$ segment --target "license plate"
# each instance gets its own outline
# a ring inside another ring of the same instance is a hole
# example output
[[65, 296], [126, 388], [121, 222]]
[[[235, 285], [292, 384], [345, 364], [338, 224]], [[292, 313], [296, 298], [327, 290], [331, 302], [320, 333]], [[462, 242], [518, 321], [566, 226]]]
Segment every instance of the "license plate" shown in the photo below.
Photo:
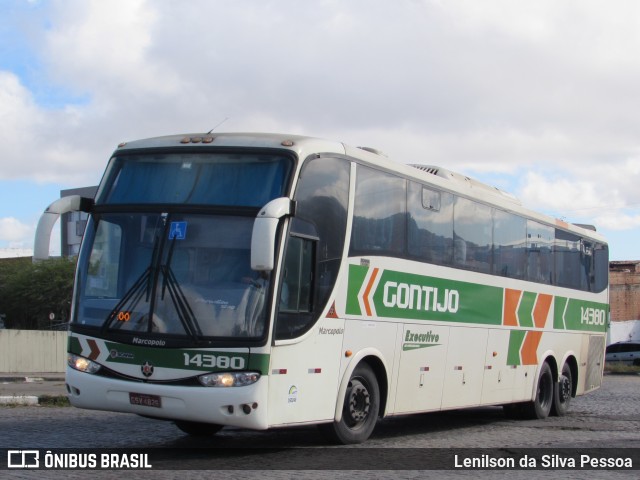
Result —
[[161, 408], [161, 397], [156, 395], [152, 395], [136, 393], [129, 393], [130, 403], [134, 405], [138, 405], [150, 407]]

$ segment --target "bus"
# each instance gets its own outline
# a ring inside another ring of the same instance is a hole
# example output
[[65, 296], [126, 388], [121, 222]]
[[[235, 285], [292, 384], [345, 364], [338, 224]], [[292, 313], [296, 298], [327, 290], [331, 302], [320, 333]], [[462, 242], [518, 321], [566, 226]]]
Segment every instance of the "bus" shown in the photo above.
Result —
[[601, 386], [608, 315], [608, 246], [593, 227], [575, 225], [528, 210], [512, 195], [441, 167], [396, 163], [374, 149], [307, 137], [271, 134], [219, 133], [169, 136], [119, 144], [111, 157], [94, 199], [67, 196], [53, 203], [42, 216], [36, 234], [34, 262], [47, 257], [51, 228], [60, 214], [75, 210], [89, 213], [77, 266], [68, 341], [67, 391], [71, 404], [81, 408], [132, 413], [171, 421], [187, 435], [212, 435], [225, 426], [262, 430], [286, 426], [316, 424], [333, 441], [344, 444], [365, 442], [381, 417], [488, 405], [501, 406], [510, 418], [539, 418], [566, 413], [572, 399]]

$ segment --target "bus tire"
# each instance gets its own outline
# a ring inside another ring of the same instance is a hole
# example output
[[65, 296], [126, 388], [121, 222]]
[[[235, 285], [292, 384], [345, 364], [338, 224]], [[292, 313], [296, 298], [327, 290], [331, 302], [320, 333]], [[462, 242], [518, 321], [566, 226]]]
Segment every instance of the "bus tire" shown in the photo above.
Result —
[[333, 441], [342, 444], [354, 444], [361, 443], [368, 439], [375, 427], [380, 409], [380, 392], [377, 379], [371, 368], [366, 363], [361, 363], [356, 367], [349, 380], [343, 403], [342, 417], [340, 421], [327, 424], [320, 425], [320, 430]]
[[221, 425], [187, 421], [174, 421], [174, 424], [182, 431], [192, 436], [196, 436], [201, 437], [206, 436], [210, 436], [214, 435], [224, 427]]
[[555, 416], [565, 416], [569, 408], [572, 395], [573, 385], [573, 381], [571, 369], [567, 362], [565, 363], [562, 368], [561, 374], [557, 383], [554, 384], [554, 390], [553, 403], [551, 411], [551, 414]]
[[526, 404], [526, 417], [530, 419], [544, 419], [549, 415], [553, 403], [554, 389], [553, 375], [549, 365], [546, 361], [542, 366], [538, 380], [535, 399], [533, 401]]

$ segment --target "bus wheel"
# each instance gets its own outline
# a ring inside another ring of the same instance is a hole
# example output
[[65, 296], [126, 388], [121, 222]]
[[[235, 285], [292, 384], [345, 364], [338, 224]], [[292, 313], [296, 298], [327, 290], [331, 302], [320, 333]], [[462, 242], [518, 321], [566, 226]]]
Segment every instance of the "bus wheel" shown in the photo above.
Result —
[[174, 421], [175, 425], [183, 432], [193, 436], [210, 436], [214, 435], [224, 427], [220, 425], [187, 421]]
[[333, 441], [343, 444], [354, 444], [364, 442], [371, 434], [376, 424], [380, 406], [380, 399], [379, 388], [376, 376], [368, 365], [360, 364], [355, 369], [349, 381], [345, 395], [341, 421], [332, 423], [320, 425], [321, 430]]
[[554, 391], [554, 385], [552, 372], [549, 364], [545, 362], [542, 366], [541, 369], [536, 390], [535, 400], [526, 404], [526, 416], [531, 419], [544, 419], [549, 415], [553, 403]]
[[557, 416], [563, 416], [567, 413], [572, 396], [572, 386], [573, 388], [571, 368], [566, 362], [563, 366], [559, 381], [554, 386], [554, 392], [553, 403], [551, 411], [551, 414]]

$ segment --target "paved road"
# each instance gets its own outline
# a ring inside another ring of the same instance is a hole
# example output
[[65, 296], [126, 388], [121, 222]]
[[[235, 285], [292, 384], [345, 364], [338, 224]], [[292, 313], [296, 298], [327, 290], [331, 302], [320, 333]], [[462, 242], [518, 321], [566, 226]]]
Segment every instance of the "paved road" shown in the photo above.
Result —
[[[148, 419], [132, 415], [88, 411], [71, 408], [24, 407], [0, 407], [0, 448], [129, 448], [141, 450], [148, 447], [168, 449], [175, 458], [176, 449], [185, 449], [188, 458], [165, 460], [172, 465], [178, 462], [188, 468], [208, 469], [208, 473], [193, 471], [163, 471], [127, 473], [128, 478], [328, 478], [436, 478], [474, 478], [558, 478], [557, 472], [545, 471], [451, 471], [447, 472], [387, 471], [378, 472], [352, 471], [344, 472], [298, 471], [237, 471], [223, 475], [214, 475], [216, 469], [224, 468], [229, 459], [193, 449], [222, 447], [279, 449], [266, 452], [257, 450], [233, 459], [259, 468], [272, 461], [291, 461], [298, 469], [302, 463], [299, 455], [309, 455], [312, 450], [292, 451], [286, 447], [321, 447], [327, 444], [315, 427], [292, 428], [265, 432], [225, 429], [216, 436], [206, 439], [187, 437], [170, 423]], [[640, 376], [609, 376], [605, 377], [602, 388], [594, 393], [574, 399], [568, 416], [543, 420], [519, 421], [505, 419], [500, 408], [493, 407], [391, 418], [380, 423], [370, 440], [362, 446], [340, 448], [331, 452], [361, 462], [367, 460], [368, 451], [363, 457], [361, 449], [373, 449], [369, 459], [373, 465], [392, 449], [463, 448], [632, 448], [640, 452]], [[42, 471], [33, 473], [12, 470], [1, 472], [12, 478], [87, 478], [111, 478], [115, 472]], [[564, 470], [561, 478], [639, 478], [639, 471], [629, 472]]]

